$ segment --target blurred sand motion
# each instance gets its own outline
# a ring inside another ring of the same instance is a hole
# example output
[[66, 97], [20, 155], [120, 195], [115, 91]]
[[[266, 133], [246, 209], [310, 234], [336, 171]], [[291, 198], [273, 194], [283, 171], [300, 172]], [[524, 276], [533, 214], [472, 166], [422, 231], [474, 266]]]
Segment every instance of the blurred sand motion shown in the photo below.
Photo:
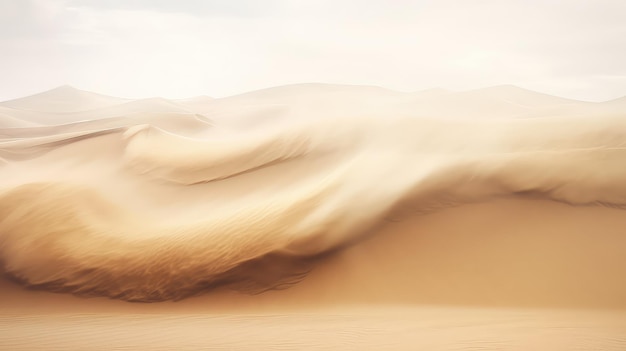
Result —
[[[97, 330], [170, 329], [170, 318], [179, 318], [190, 332], [204, 326], [255, 329], [249, 341], [226, 337], [214, 345], [225, 348], [282, 347], [338, 348], [416, 345], [440, 350], [456, 344], [490, 349], [569, 348], [623, 349], [626, 345], [626, 259], [623, 254], [626, 247], [626, 99], [598, 103], [578, 102], [506, 86], [456, 93], [438, 90], [403, 94], [374, 87], [306, 84], [273, 88], [222, 99], [199, 98], [171, 101], [163, 99], [123, 100], [66, 87], [0, 104], [0, 261], [10, 280], [45, 291], [27, 290], [9, 280], [1, 282], [0, 333], [40, 332], [54, 323], [55, 333], [63, 334], [82, 324], [82, 345], [99, 343]], [[296, 325], [318, 331], [333, 342], [314, 344], [304, 335], [280, 345], [261, 336]], [[58, 339], [43, 337], [27, 344], [17, 333], [0, 344], [12, 349], [63, 348]], [[49, 293], [45, 290], [146, 302], [181, 300], [154, 304], [130, 304], [120, 301]], [[273, 315], [281, 317], [213, 317], [189, 317], [194, 312]], [[64, 324], [35, 321], [33, 315], [67, 313]], [[344, 327], [348, 334], [378, 329], [380, 336], [333, 338]], [[167, 314], [172, 317], [133, 317], [145, 312]], [[321, 313], [300, 319], [294, 314], [306, 310]], [[85, 312], [109, 315], [92, 319], [75, 314]], [[138, 341], [122, 337], [118, 349]], [[408, 309], [399, 319], [397, 308]], [[396, 322], [405, 327], [383, 328]], [[167, 341], [154, 344], [165, 349]]]

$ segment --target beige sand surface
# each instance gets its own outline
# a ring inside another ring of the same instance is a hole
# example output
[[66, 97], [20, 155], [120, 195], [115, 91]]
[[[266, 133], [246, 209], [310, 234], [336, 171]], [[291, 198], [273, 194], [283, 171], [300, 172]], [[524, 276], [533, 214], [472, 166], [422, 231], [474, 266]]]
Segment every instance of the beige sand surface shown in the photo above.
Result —
[[[368, 87], [307, 84], [274, 88], [223, 99], [198, 98], [174, 101], [159, 99], [133, 101], [111, 98], [66, 87], [1, 105], [5, 124], [0, 131], [0, 256], [6, 274], [22, 282], [0, 280], [0, 350], [121, 349], [295, 349], [562, 350], [581, 349], [622, 350], [626, 348], [626, 216], [626, 121], [620, 100], [594, 104], [562, 99], [507, 86], [458, 93], [434, 90], [409, 94]], [[175, 302], [131, 303], [119, 299], [154, 301], [201, 293]], [[288, 281], [289, 288], [250, 295]], [[49, 289], [96, 295], [87, 299]], [[38, 286], [44, 290], [26, 290], [23, 285]]]
[[370, 309], [363, 311], [340, 311], [302, 312], [295, 314], [210, 315], [166, 314], [151, 315], [139, 314], [64, 314], [40, 316], [10, 315], [0, 317], [1, 332], [8, 334], [3, 339], [3, 346], [12, 350], [65, 350], [69, 349], [114, 350], [152, 349], [157, 350], [197, 350], [202, 349], [225, 350], [298, 350], [302, 349], [323, 350], [377, 350], [382, 349], [405, 350], [425, 349], [432, 350], [623, 350], [625, 345], [623, 334], [626, 328], [623, 316], [604, 312], [597, 312], [494, 310], [406, 308], [401, 311], [391, 308], [381, 311]]

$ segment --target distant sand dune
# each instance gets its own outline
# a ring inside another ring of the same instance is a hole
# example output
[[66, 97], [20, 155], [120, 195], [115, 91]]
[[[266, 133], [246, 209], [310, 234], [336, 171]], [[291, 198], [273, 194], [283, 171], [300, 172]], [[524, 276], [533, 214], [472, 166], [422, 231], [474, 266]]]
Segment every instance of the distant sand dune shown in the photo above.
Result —
[[37, 111], [55, 113], [60, 113], [77, 112], [101, 108], [125, 102], [129, 100], [94, 93], [77, 89], [67, 85], [37, 94], [0, 103], [0, 105], [16, 109], [21, 109], [31, 111]]

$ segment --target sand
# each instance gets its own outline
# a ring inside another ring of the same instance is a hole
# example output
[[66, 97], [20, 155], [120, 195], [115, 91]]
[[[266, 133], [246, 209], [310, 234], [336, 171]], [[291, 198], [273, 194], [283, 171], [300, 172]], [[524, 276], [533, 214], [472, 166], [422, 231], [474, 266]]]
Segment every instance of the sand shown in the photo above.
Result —
[[108, 349], [511, 349], [587, 349], [620, 350], [626, 348], [626, 211], [626, 127], [623, 98], [602, 103], [574, 101], [504, 85], [462, 93], [436, 90], [404, 94], [375, 87], [305, 84], [273, 88], [220, 99], [201, 97], [171, 101], [159, 98], [131, 101], [65, 87], [0, 104], [0, 260], [7, 279], [0, 281], [0, 349], [23, 350]]

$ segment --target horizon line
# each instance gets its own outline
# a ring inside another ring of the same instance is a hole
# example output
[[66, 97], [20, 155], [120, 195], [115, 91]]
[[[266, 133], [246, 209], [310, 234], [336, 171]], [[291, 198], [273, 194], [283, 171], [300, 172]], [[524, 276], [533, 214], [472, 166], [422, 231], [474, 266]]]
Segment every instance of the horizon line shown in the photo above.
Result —
[[238, 93], [218, 97], [205, 94], [201, 94], [180, 98], [170, 98], [162, 96], [151, 96], [135, 98], [104, 94], [95, 91], [82, 89], [70, 84], [63, 84], [55, 87], [19, 97], [0, 100], [0, 104], [11, 102], [67, 88], [77, 91], [85, 92], [108, 97], [127, 100], [142, 100], [158, 98], [172, 101], [206, 97], [218, 100], [272, 89], [288, 87], [311, 85], [317, 85], [374, 88], [380, 89], [399, 94], [416, 94], [429, 91], [443, 91], [447, 93], [462, 93], [492, 89], [497, 88], [513, 88], [534, 93], [573, 101], [593, 103], [599, 103], [615, 101], [626, 97], [626, 95], [622, 95], [611, 99], [595, 101], [593, 100], [582, 100], [553, 94], [526, 88], [513, 84], [499, 84], [479, 87], [470, 89], [456, 90], [439, 87], [435, 87], [411, 91], [404, 91], [392, 89], [378, 85], [339, 83], [311, 82], [296, 83], [284, 84], [249, 90]]

